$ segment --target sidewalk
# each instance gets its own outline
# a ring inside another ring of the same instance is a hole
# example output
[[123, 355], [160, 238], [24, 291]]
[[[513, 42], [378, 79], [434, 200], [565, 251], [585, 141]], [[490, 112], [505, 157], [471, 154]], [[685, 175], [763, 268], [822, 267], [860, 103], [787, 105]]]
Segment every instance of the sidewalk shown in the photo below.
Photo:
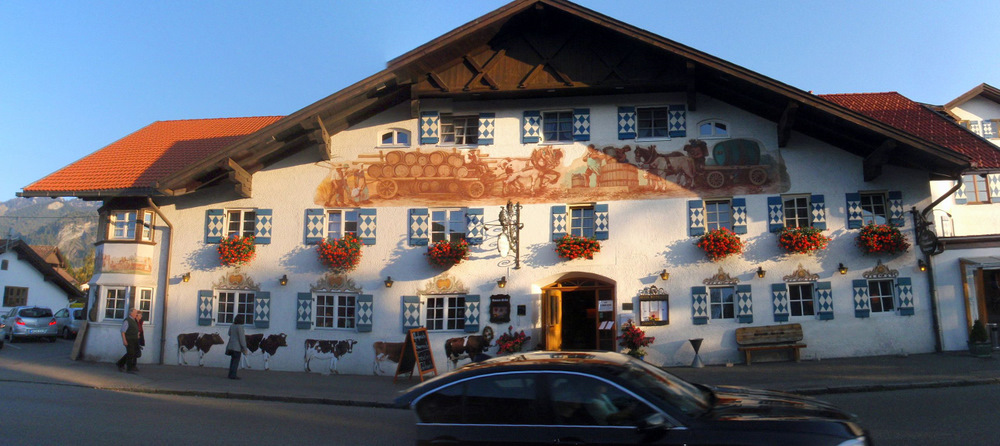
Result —
[[[55, 351], [41, 359], [25, 360], [5, 348], [0, 355], [0, 382], [25, 382], [135, 392], [306, 403], [382, 407], [390, 407], [398, 393], [419, 382], [419, 378], [400, 377], [394, 384], [392, 376], [352, 375], [323, 375], [318, 373], [240, 370], [241, 380], [228, 380], [225, 369], [193, 366], [158, 365], [141, 365], [137, 374], [119, 373], [114, 364], [73, 361]], [[666, 370], [689, 381], [712, 385], [745, 386], [810, 395], [936, 387], [1000, 384], [1000, 352], [993, 358], [975, 358], [962, 351], [949, 353], [838, 359], [817, 361], [758, 363], [752, 365], [708, 366], [703, 368], [673, 367]]]

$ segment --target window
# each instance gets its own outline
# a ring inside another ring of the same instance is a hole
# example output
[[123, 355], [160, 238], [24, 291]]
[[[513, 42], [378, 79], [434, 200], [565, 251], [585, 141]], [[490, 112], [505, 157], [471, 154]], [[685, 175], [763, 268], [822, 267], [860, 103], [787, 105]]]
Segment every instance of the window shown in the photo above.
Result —
[[478, 142], [478, 134], [479, 116], [455, 116], [447, 114], [440, 115], [441, 144], [466, 145], [476, 145]]
[[440, 210], [431, 210], [431, 224], [430, 228], [431, 236], [431, 242], [434, 243], [442, 241], [457, 242], [465, 239], [468, 227], [464, 210], [459, 209], [447, 210], [444, 209]]
[[888, 221], [888, 217], [886, 199], [885, 195], [881, 193], [860, 193], [860, 204], [862, 212], [861, 216], [863, 225], [874, 224], [886, 224]]
[[358, 211], [354, 210], [327, 210], [327, 238], [338, 239], [349, 233], [349, 234], [358, 235]]
[[815, 312], [813, 296], [813, 285], [808, 284], [790, 284], [788, 287], [790, 312], [791, 316], [815, 316]]
[[712, 287], [710, 290], [710, 310], [712, 319], [735, 319], [735, 302], [734, 304], [735, 291], [735, 287]]
[[[108, 227], [107, 240], [137, 240], [136, 236], [137, 222], [140, 227], [139, 240], [148, 241], [152, 240], [153, 215], [152, 211], [121, 210], [117, 211], [112, 211], [108, 216]], [[137, 220], [137, 216], [141, 219], [141, 223]]]
[[637, 126], [637, 138], [665, 138], [669, 137], [669, 107], [651, 107], [649, 108], [637, 108], [636, 112]]
[[153, 213], [149, 211], [143, 211], [142, 216], [143, 214], [142, 229], [141, 236], [141, 240], [146, 241], [152, 241], [153, 227]]
[[152, 314], [151, 313], [152, 309], [153, 291], [151, 288], [138, 288], [136, 299], [133, 305], [140, 312], [143, 321], [147, 323], [151, 321]]
[[807, 228], [811, 226], [810, 221], [810, 209], [809, 196], [792, 196], [790, 197], [783, 197], [784, 221], [786, 228]]
[[733, 230], [731, 201], [727, 200], [720, 200], [716, 201], [705, 201], [706, 230], [715, 230], [723, 228]]
[[543, 142], [573, 142], [573, 137], [572, 133], [573, 115], [572, 111], [558, 111], [554, 112], [543, 112]]
[[316, 297], [316, 309], [315, 313], [316, 317], [315, 326], [318, 328], [334, 328], [351, 329], [355, 328], [356, 295], [317, 294]]
[[590, 205], [584, 206], [570, 206], [570, 235], [591, 238], [595, 238], [595, 211], [594, 206]]
[[410, 134], [408, 131], [396, 129], [392, 129], [382, 134], [379, 141], [379, 145], [381, 146], [410, 147]]
[[699, 124], [699, 136], [706, 138], [712, 138], [729, 137], [728, 126], [726, 123], [715, 121], [707, 121]]
[[253, 323], [254, 319], [254, 306], [255, 294], [251, 292], [220, 291], [218, 295], [217, 317], [216, 319], [217, 323], [225, 323], [232, 324], [237, 315], [244, 315], [244, 323]]
[[9, 261], [7, 259], [3, 259], [5, 260], [0, 261], [0, 270], [8, 270], [9, 265]]
[[4, 289], [3, 306], [8, 307], [22, 306], [27, 304], [28, 288], [20, 287], [6, 286]]
[[516, 373], [480, 377], [446, 387], [421, 398], [415, 409], [420, 419], [426, 423], [474, 424], [489, 428], [496, 425], [520, 425], [543, 424], [545, 419], [537, 401], [538, 387], [542, 380], [534, 373]]
[[464, 296], [432, 296], [426, 298], [426, 325], [429, 330], [463, 330], [465, 326], [465, 301]]
[[972, 175], [963, 175], [963, 183], [965, 188], [967, 199], [967, 203], [990, 203], [991, 201], [987, 184], [987, 179], [983, 176], [974, 174]]
[[870, 280], [868, 284], [869, 288], [870, 304], [872, 312], [890, 312], [894, 310], [893, 280]]
[[555, 419], [555, 424], [571, 426], [640, 426], [641, 420], [656, 412], [650, 406], [632, 396], [616, 386], [591, 377], [571, 374], [554, 374], [549, 376], [552, 403]]
[[243, 237], [253, 236], [255, 233], [255, 226], [256, 214], [254, 210], [240, 210], [229, 210], [226, 212], [227, 218], [227, 226], [226, 237], [238, 236]]
[[104, 319], [115, 319], [120, 320], [125, 319], [126, 315], [128, 299], [127, 298], [127, 288], [123, 287], [105, 287], [105, 312]]

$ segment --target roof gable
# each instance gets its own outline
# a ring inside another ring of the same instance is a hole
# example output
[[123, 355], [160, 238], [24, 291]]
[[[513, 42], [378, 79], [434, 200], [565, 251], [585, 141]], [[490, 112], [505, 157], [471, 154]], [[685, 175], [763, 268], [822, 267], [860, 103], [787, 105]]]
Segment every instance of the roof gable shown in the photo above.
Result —
[[39, 251], [50, 251], [44, 247], [39, 247], [42, 249], [37, 249], [21, 240], [0, 240], [0, 254], [9, 250], [17, 252], [19, 260], [24, 260], [42, 274], [46, 281], [51, 282], [66, 292], [68, 297], [83, 297], [84, 293], [76, 286], [76, 281], [66, 271], [61, 268], [56, 268], [39, 255]]
[[944, 105], [944, 109], [950, 111], [955, 108], [976, 97], [982, 97], [986, 99], [1000, 104], [1000, 89], [989, 85], [990, 84], [983, 83], [958, 97]]

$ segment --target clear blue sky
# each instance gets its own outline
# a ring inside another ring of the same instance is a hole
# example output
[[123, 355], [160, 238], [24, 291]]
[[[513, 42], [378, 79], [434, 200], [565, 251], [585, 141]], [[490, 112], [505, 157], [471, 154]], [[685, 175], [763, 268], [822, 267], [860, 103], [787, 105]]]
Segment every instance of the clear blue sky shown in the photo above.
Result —
[[[507, 3], [501, 0], [393, 1], [65, 1], [7, 0], [0, 2], [0, 153], [4, 159], [0, 183], [0, 200], [10, 199], [25, 186], [153, 122], [166, 120], [290, 114], [381, 69], [390, 59]], [[942, 104], [984, 82], [1000, 87], [1000, 1], [931, 1], [925, 0], [845, 1], [579, 0], [581, 5], [816, 94], [897, 91], [915, 101]]]

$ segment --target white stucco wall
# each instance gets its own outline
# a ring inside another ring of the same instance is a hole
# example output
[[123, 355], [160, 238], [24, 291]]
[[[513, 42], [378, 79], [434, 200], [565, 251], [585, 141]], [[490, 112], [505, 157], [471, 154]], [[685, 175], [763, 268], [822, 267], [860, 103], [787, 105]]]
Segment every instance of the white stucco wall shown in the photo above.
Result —
[[[542, 340], [539, 303], [542, 288], [567, 274], [586, 274], [615, 285], [617, 315], [623, 318], [622, 303], [636, 302], [640, 290], [653, 284], [670, 294], [670, 325], [644, 328], [656, 340], [645, 360], [660, 365], [688, 365], [694, 356], [687, 339], [703, 337], [702, 358], [709, 365], [742, 361], [735, 342], [736, 320], [713, 320], [707, 325], [693, 325], [691, 289], [721, 269], [752, 287], [754, 325], [774, 324], [770, 287], [800, 266], [832, 284], [835, 318], [824, 322], [815, 317], [791, 317], [789, 322], [801, 322], [805, 333], [804, 359], [923, 352], [934, 350], [926, 277], [917, 271], [915, 250], [893, 257], [862, 256], [854, 245], [855, 230], [846, 229], [846, 192], [902, 190], [905, 209], [929, 205], [927, 173], [886, 166], [877, 181], [863, 182], [861, 158], [794, 132], [788, 146], [780, 150], [791, 184], [786, 193], [825, 194], [830, 248], [815, 256], [782, 253], [767, 225], [767, 196], [777, 193], [745, 194], [749, 217], [746, 253], [715, 263], [707, 261], [687, 231], [687, 201], [695, 196], [642, 200], [608, 200], [611, 234], [594, 260], [558, 260], [550, 234], [550, 208], [554, 203], [526, 203], [522, 212], [521, 270], [498, 268], [499, 255], [493, 250], [473, 247], [470, 260], [447, 270], [473, 294], [482, 295], [484, 310], [491, 294], [511, 294], [512, 326], [530, 332], [532, 345]], [[165, 363], [177, 360], [177, 333], [218, 332], [225, 337], [229, 325], [198, 326], [198, 290], [209, 290], [232, 269], [220, 267], [215, 246], [204, 243], [205, 214], [209, 208], [271, 208], [274, 220], [271, 244], [257, 246], [256, 259], [241, 270], [271, 294], [270, 327], [263, 330], [247, 325], [246, 333], [287, 333], [289, 346], [279, 349], [270, 366], [279, 370], [303, 370], [304, 339], [353, 339], [359, 342], [338, 366], [340, 373], [371, 374], [374, 341], [402, 341], [401, 296], [418, 294], [440, 271], [427, 265], [424, 246], [408, 246], [408, 208], [435, 206], [424, 201], [392, 206], [362, 205], [377, 207], [377, 244], [364, 247], [361, 265], [348, 276], [366, 293], [374, 296], [375, 313], [372, 333], [326, 329], [296, 330], [296, 294], [307, 291], [326, 272], [316, 258], [314, 247], [303, 244], [304, 209], [320, 207], [312, 201], [316, 187], [328, 174], [330, 166], [354, 160], [361, 154], [374, 153], [378, 134], [390, 128], [406, 128], [418, 144], [417, 119], [409, 119], [409, 106], [399, 106], [332, 137], [334, 156], [330, 162], [320, 162], [314, 150], [303, 150], [253, 175], [253, 198], [239, 199], [226, 184], [159, 204], [176, 229], [169, 278], [159, 264], [152, 273], [157, 280], [157, 317], [162, 316], [164, 280], [169, 284]], [[496, 144], [480, 148], [494, 157], [528, 155], [539, 145], [519, 143], [522, 110], [589, 107], [592, 119], [591, 143], [599, 147], [637, 143], [617, 140], [616, 111], [617, 104], [659, 105], [684, 102], [679, 95], [456, 103], [422, 101], [422, 108], [454, 113], [488, 111], [496, 113]], [[915, 316], [901, 316], [896, 312], [855, 318], [851, 282], [875, 266], [878, 259], [913, 281]], [[777, 149], [775, 124], [707, 97], [698, 97], [698, 110], [687, 113], [688, 137], [656, 142], [660, 154], [681, 149], [688, 139], [697, 137], [696, 123], [709, 118], [727, 120], [734, 136], [760, 140], [769, 152]], [[87, 351], [90, 358], [115, 359], [124, 352], [116, 331], [121, 321], [101, 324], [88, 341]], [[464, 332], [432, 332], [429, 337], [439, 372], [446, 369], [442, 343]], [[468, 207], [483, 207], [488, 221], [495, 220], [501, 200], [470, 200]], [[222, 367], [229, 365], [220, 345], [205, 357], [206, 366]], [[566, 153], [564, 164], [579, 159], [587, 143], [559, 145]], [[158, 222], [156, 258], [165, 259], [162, 222]], [[903, 231], [912, 240], [913, 222], [907, 214]], [[506, 275], [508, 286], [499, 291], [495, 281]], [[846, 276], [835, 272], [840, 262], [850, 267]], [[526, 304], [528, 314], [520, 318], [513, 309]], [[327, 366], [314, 360], [312, 371], [327, 371]], [[752, 273], [760, 266], [768, 273], [763, 280]], [[657, 274], [665, 268], [672, 276], [663, 282]], [[387, 275], [396, 282], [391, 289], [382, 285]], [[101, 276], [97, 284], [125, 279]], [[180, 275], [190, 270], [191, 282], [180, 282]], [[288, 274], [288, 286], [279, 286], [278, 277]], [[189, 352], [188, 363], [197, 363], [197, 355]], [[262, 359], [252, 358], [253, 367], [261, 367]], [[495, 326], [498, 336], [509, 325]], [[152, 362], [155, 353], [141, 359]]]
[[[6, 260], [8, 264], [7, 270], [0, 270], [0, 303], [1, 305], [4, 287], [19, 287], [28, 288], [27, 305], [46, 307], [50, 308], [54, 312], [61, 308], [68, 306], [69, 302], [66, 292], [52, 282], [46, 281], [43, 275], [33, 266], [26, 261], [18, 259], [18, 254], [12, 250], [0, 254], [0, 261]], [[0, 307], [1, 314], [5, 314], [13, 307]]]

